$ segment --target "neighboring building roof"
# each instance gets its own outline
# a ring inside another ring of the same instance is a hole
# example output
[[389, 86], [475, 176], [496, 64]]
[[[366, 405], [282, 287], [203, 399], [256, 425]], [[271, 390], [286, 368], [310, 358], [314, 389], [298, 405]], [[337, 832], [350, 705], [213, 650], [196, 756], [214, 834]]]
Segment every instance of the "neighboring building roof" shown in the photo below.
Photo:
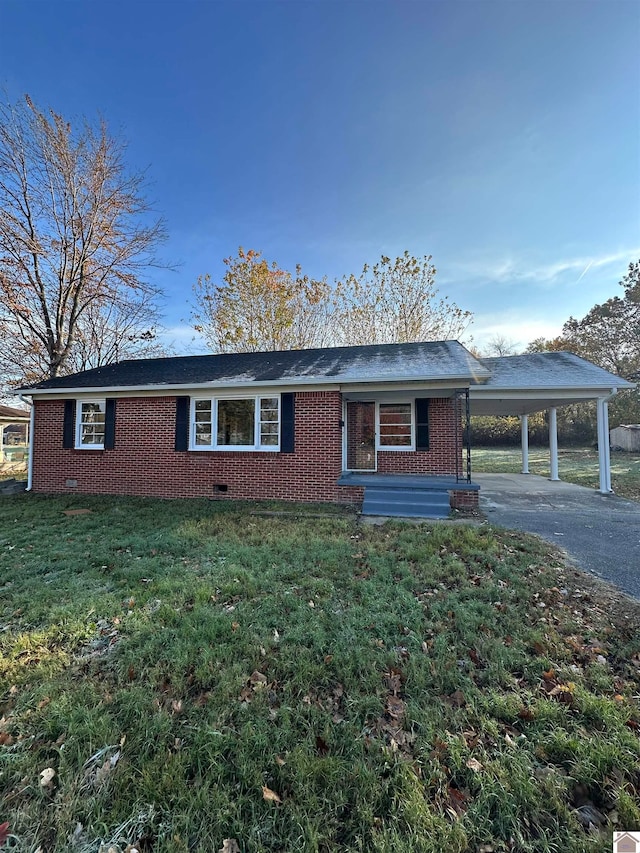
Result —
[[0, 418], [7, 419], [28, 420], [30, 417], [30, 412], [26, 410], [17, 409], [0, 404]]
[[479, 359], [490, 373], [490, 377], [479, 390], [493, 391], [498, 390], [534, 389], [611, 388], [634, 388], [633, 384], [569, 352], [542, 352], [514, 356], [487, 358]]
[[50, 379], [21, 390], [34, 392], [79, 389], [171, 388], [206, 384], [227, 386], [272, 383], [298, 385], [325, 383], [349, 383], [407, 381], [486, 381], [490, 372], [457, 341], [445, 341], [267, 352], [209, 355], [129, 360], [67, 376]]

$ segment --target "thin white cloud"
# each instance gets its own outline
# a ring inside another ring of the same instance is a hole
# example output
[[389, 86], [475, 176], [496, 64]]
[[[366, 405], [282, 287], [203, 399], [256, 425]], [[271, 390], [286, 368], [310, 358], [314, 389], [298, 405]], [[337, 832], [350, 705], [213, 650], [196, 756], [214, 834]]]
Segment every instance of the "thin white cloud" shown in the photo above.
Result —
[[480, 260], [451, 265], [453, 269], [469, 278], [500, 283], [528, 281], [544, 285], [553, 284], [566, 274], [580, 272], [576, 284], [590, 271], [616, 263], [629, 262], [640, 256], [640, 246], [594, 257], [578, 257], [558, 260], [548, 264], [532, 266], [521, 260], [507, 258], [490, 262]]
[[160, 342], [168, 349], [171, 354], [180, 355], [189, 355], [205, 353], [209, 350], [201, 335], [191, 326], [184, 324], [176, 324], [165, 328], [160, 331], [159, 336]]

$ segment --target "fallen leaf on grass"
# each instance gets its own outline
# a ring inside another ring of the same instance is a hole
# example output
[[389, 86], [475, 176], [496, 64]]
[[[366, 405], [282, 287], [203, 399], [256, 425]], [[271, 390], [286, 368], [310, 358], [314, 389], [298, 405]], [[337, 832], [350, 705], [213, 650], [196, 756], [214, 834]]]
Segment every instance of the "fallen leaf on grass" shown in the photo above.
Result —
[[229, 838], [223, 840], [223, 845], [219, 852], [220, 853], [241, 853], [241, 849], [236, 839]]
[[280, 756], [276, 756], [275, 760], [276, 762], [279, 766], [283, 766], [286, 764], [286, 760]]
[[474, 758], [467, 759], [466, 766], [476, 773], [482, 771], [484, 767], [478, 760]]
[[403, 675], [400, 669], [394, 668], [390, 668], [390, 670], [384, 674], [383, 682], [388, 690], [394, 694], [398, 694], [402, 689]]
[[461, 690], [457, 690], [448, 697], [448, 701], [453, 705], [457, 707], [464, 707], [466, 704], [466, 698], [464, 694]]
[[278, 794], [266, 786], [262, 786], [263, 799], [266, 801], [278, 803], [282, 803], [282, 800]]
[[9, 822], [5, 822], [0, 825], [0, 847], [7, 840], [9, 832], [8, 833], [9, 827]]
[[571, 705], [574, 703], [573, 691], [575, 690], [575, 684], [571, 682], [567, 684], [557, 685], [547, 694], [551, 697], [564, 704]]
[[56, 775], [56, 772], [53, 768], [49, 767], [40, 772], [40, 785], [43, 787], [51, 787], [53, 780]]
[[469, 796], [464, 792], [449, 785], [447, 792], [450, 800], [450, 804], [447, 810], [454, 813], [456, 818], [462, 815], [466, 810], [466, 804]]
[[531, 721], [535, 719], [535, 714], [530, 708], [524, 707], [518, 712], [518, 717], [526, 721]]
[[406, 708], [405, 702], [401, 699], [393, 695], [387, 696], [385, 707], [385, 711], [392, 719], [400, 721], [404, 716]]

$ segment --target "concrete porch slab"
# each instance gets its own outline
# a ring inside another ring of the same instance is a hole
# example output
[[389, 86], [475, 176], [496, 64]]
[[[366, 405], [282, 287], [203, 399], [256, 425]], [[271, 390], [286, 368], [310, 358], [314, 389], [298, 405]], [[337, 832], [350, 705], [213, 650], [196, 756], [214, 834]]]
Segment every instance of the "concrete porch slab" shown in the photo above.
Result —
[[437, 491], [445, 490], [450, 491], [476, 491], [481, 487], [475, 482], [457, 481], [455, 476], [436, 476], [416, 474], [399, 474], [347, 472], [342, 472], [338, 481], [338, 485], [363, 487], [370, 486], [406, 489], [432, 490]]

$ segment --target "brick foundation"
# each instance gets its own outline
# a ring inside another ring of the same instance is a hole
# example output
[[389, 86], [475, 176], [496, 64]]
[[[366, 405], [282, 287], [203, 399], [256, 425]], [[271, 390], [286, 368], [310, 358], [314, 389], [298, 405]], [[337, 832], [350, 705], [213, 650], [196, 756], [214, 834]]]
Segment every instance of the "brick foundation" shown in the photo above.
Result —
[[458, 490], [450, 492], [450, 506], [455, 509], [478, 509], [479, 505], [479, 490]]
[[[360, 503], [363, 497], [363, 488], [337, 486], [342, 468], [342, 396], [339, 391], [296, 392], [295, 407], [295, 453], [200, 451], [176, 452], [174, 448], [176, 409], [176, 397], [123, 397], [116, 400], [115, 448], [108, 450], [77, 450], [62, 448], [64, 400], [36, 400], [33, 445], [33, 491], [52, 493], [93, 493], [150, 496], [169, 498], [195, 497]], [[378, 452], [378, 470], [382, 472], [440, 474], [453, 472], [460, 449], [455, 440], [455, 410], [450, 399], [432, 399], [430, 407], [430, 450], [422, 452]], [[227, 486], [227, 491], [216, 491], [216, 486]], [[76, 481], [76, 486], [67, 485], [67, 481]]]

